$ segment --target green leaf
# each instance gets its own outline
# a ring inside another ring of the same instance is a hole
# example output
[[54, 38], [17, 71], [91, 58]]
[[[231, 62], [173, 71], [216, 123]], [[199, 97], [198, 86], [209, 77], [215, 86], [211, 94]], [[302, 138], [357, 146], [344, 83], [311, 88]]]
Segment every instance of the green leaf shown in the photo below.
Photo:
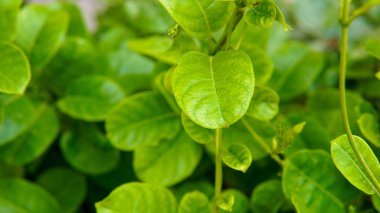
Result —
[[18, 20], [18, 25], [16, 37], [16, 42], [25, 52], [29, 58], [32, 68], [37, 71], [46, 65], [48, 62], [54, 55], [63, 41], [68, 25], [69, 17], [67, 13], [63, 11], [53, 11], [41, 5], [32, 4], [23, 8], [20, 13]]
[[172, 75], [172, 86], [178, 104], [187, 116], [196, 123], [204, 127], [213, 129], [227, 127], [241, 118], [247, 110], [253, 94], [255, 82], [252, 64], [248, 55], [241, 51], [234, 50], [230, 51], [219, 52], [216, 56], [207, 56], [206, 54], [198, 52], [190, 52], [184, 55], [179, 64]]
[[173, 192], [178, 200], [181, 200], [186, 193], [189, 193], [195, 191], [195, 190], [200, 192], [208, 197], [208, 199], [213, 199], [214, 189], [213, 185], [209, 182], [205, 180], [205, 181], [188, 182], [184, 182], [177, 187], [176, 186], [173, 190]]
[[285, 163], [282, 183], [285, 196], [290, 199], [291, 199], [296, 208], [297, 212], [319, 213], [328, 210], [335, 213], [345, 212], [345, 204], [357, 195], [357, 191], [349, 185], [336, 169], [329, 155], [324, 151], [315, 151], [303, 150], [296, 153], [287, 158]]
[[65, 132], [62, 136], [60, 140], [60, 146], [62, 153], [64, 157], [71, 166], [80, 171], [86, 174], [92, 175], [96, 175], [105, 173], [112, 170], [116, 167], [120, 157], [120, 153], [111, 146], [109, 142], [101, 132], [93, 124], [84, 124], [72, 125], [73, 129]]
[[49, 213], [63, 213], [63, 211], [53, 196], [37, 185], [21, 179], [11, 179], [8, 178], [4, 179], [0, 179], [0, 212], [24, 213], [28, 212]]
[[252, 156], [250, 151], [248, 147], [245, 145], [241, 143], [235, 143], [228, 147], [227, 151], [226, 153], [222, 153], [222, 159], [225, 164], [231, 168], [239, 171], [246, 172], [250, 166], [252, 162]]
[[21, 7], [22, 0], [8, 0], [4, 1], [0, 1], [0, 40], [12, 40], [14, 35], [16, 31], [17, 22], [17, 18], [20, 5]]
[[359, 161], [354, 152], [350, 144], [346, 135], [342, 135], [331, 142], [331, 152], [333, 160], [335, 164], [338, 169], [347, 179], [350, 183], [359, 189], [368, 194], [374, 194], [376, 191], [376, 185], [379, 186], [380, 180], [380, 165], [378, 160], [370, 147], [364, 140], [357, 136], [354, 136], [354, 140], [357, 147], [363, 158], [376, 180], [375, 184]]
[[274, 118], [277, 114], [279, 110], [279, 105], [280, 99], [276, 92], [271, 89], [267, 87], [262, 87], [258, 86], [255, 88], [255, 92], [251, 100], [250, 105], [247, 111], [247, 115], [259, 120], [268, 121]]
[[274, 22], [276, 18], [276, 15], [277, 11], [274, 3], [273, 3], [269, 1], [263, 1], [253, 5], [249, 5], [245, 8], [244, 13], [244, 19], [247, 24], [253, 26], [267, 27], [271, 26]]
[[219, 211], [222, 213], [244, 213], [248, 212], [248, 199], [246, 196], [246, 195], [239, 191], [234, 189], [229, 189], [224, 191], [221, 193], [228, 195], [232, 195], [234, 199], [233, 205], [231, 211], [229, 211], [222, 209]]
[[190, 139], [184, 131], [181, 131], [176, 137], [170, 140], [161, 140], [156, 146], [146, 146], [136, 149], [134, 155], [133, 166], [137, 176], [142, 180], [146, 182], [167, 186], [171, 186], [180, 182], [192, 174], [202, 157], [202, 150], [201, 146]]
[[28, 60], [21, 49], [14, 45], [10, 43], [4, 42], [0, 42], [0, 92], [11, 94], [23, 94], [31, 78], [30, 69]]
[[265, 85], [267, 81], [269, 81], [272, 75], [274, 67], [274, 65], [268, 54], [262, 49], [253, 45], [250, 45], [250, 43], [244, 43], [242, 47], [241, 45], [241, 50], [245, 51], [250, 57], [252, 62], [255, 73], [255, 80], [257, 85]]
[[171, 192], [164, 187], [145, 183], [132, 182], [120, 186], [112, 191], [110, 195], [101, 201], [95, 204], [98, 213], [118, 213], [125, 212], [123, 213], [142, 212], [149, 212], [172, 213], [176, 213], [177, 204], [175, 199]]
[[204, 128], [200, 126], [195, 123], [183, 113], [181, 115], [182, 124], [187, 134], [195, 141], [202, 144], [213, 143], [215, 140], [215, 131], [213, 130]]
[[13, 177], [18, 177], [20, 178], [24, 176], [24, 170], [22, 166], [10, 165], [6, 163], [1, 160], [0, 161], [0, 178]]
[[253, 190], [250, 203], [253, 211], [255, 212], [276, 213], [280, 210], [281, 206], [286, 202], [282, 189], [281, 182], [278, 180], [269, 180], [260, 184]]
[[107, 136], [111, 141], [112, 145], [122, 150], [131, 150], [144, 145], [152, 145], [157, 144], [160, 140], [165, 138], [168, 139], [175, 137], [180, 129], [180, 123], [177, 115], [173, 112], [158, 92], [145, 92], [144, 93], [140, 93], [127, 98], [120, 103], [109, 115], [106, 120], [106, 128]]
[[11, 142], [5, 145], [0, 147], [0, 158], [7, 162], [11, 164], [23, 165], [31, 162], [41, 156], [50, 146], [53, 142], [57, 135], [59, 131], [59, 121], [57, 115], [55, 111], [52, 107], [48, 106], [44, 103], [38, 103], [39, 106], [36, 109], [33, 114], [32, 123], [30, 123], [24, 133]]
[[63, 98], [59, 100], [58, 105], [59, 109], [63, 112], [71, 117], [87, 121], [100, 121], [104, 120], [109, 113], [115, 106], [119, 102], [123, 99], [124, 95], [123, 91], [117, 83], [110, 79], [106, 77], [102, 76], [94, 76], [85, 76], [75, 81], [70, 85], [69, 85]]
[[377, 211], [380, 211], [380, 198], [378, 197], [376, 196], [378, 195], [372, 195], [371, 198], [372, 202], [374, 206]]
[[217, 207], [221, 209], [226, 211], [231, 212], [234, 205], [235, 199], [234, 194], [230, 193], [224, 193], [224, 192], [218, 197], [217, 197], [215, 202], [216, 202]]
[[368, 53], [373, 56], [377, 58], [378, 59], [380, 59], [380, 40], [367, 40], [364, 45], [364, 47], [367, 52]]
[[186, 193], [179, 203], [179, 213], [211, 213], [211, 207], [207, 196], [201, 192], [197, 191], [191, 191], [193, 192]]
[[359, 129], [365, 137], [367, 139], [374, 145], [378, 147], [380, 147], [380, 141], [379, 126], [378, 121], [375, 116], [369, 113], [363, 113], [357, 121]]
[[230, 17], [234, 8], [232, 2], [220, 2], [212, 0], [190, 0], [186, 1], [166, 0], [159, 0], [163, 6], [176, 21], [189, 35], [200, 38], [204, 38], [211, 35], [212, 32], [218, 30], [224, 26]]
[[36, 183], [44, 188], [51, 193], [55, 197], [66, 213], [72, 213], [77, 212], [85, 198], [87, 189], [86, 180], [84, 176], [66, 168], [61, 168], [57, 167], [47, 171], [43, 173], [37, 178]]
[[33, 121], [33, 115], [35, 111], [35, 107], [31, 100], [25, 96], [14, 96], [4, 95], [0, 94], [0, 145], [4, 145], [17, 137], [23, 133]]

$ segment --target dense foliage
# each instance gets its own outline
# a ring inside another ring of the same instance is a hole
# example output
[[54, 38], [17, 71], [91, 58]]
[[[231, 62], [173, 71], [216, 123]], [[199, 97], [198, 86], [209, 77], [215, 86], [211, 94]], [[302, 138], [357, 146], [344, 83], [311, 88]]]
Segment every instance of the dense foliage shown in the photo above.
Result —
[[99, 17], [97, 32], [89, 32], [77, 5], [65, 1], [44, 5], [26, 3], [21, 0], [0, 0], [0, 212], [35, 213], [83, 212], [142, 213], [201, 213], [222, 212], [245, 213], [294, 212], [307, 213], [380, 212], [380, 130], [379, 123], [380, 101], [380, 14], [379, 0], [321, 0], [116, 0], [104, 1], [106, 8]]

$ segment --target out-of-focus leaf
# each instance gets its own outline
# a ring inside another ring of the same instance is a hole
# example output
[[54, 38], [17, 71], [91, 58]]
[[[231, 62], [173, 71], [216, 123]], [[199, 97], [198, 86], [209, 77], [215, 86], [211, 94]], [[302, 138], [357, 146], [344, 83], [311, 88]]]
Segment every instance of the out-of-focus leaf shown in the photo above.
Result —
[[231, 212], [234, 205], [235, 199], [234, 194], [230, 193], [225, 193], [223, 192], [220, 196], [216, 198], [216, 201], [215, 201], [218, 208], [220, 208], [220, 210], [224, 210], [228, 212]]
[[86, 181], [84, 176], [73, 171], [65, 168], [54, 168], [47, 171], [42, 174], [37, 178], [36, 183], [43, 187], [53, 195], [57, 200], [63, 209], [67, 213], [72, 213], [77, 212], [86, 195], [87, 186]]
[[53, 196], [39, 186], [21, 179], [14, 179], [6, 178], [4, 179], [0, 179], [0, 212], [7, 212], [24, 213], [28, 212], [49, 213], [55, 212], [56, 213], [62, 213], [64, 212], [61, 208], [58, 203]]
[[264, 182], [257, 186], [252, 193], [250, 203], [253, 211], [256, 212], [277, 213], [285, 202], [285, 198], [283, 193], [282, 190], [281, 182], [278, 180], [271, 180]]
[[0, 178], [13, 177], [19, 177], [21, 178], [24, 174], [24, 170], [22, 166], [10, 165], [5, 162], [4, 163], [1, 159], [0, 161]]
[[379, 199], [376, 195], [372, 195], [371, 198], [372, 202], [374, 206], [377, 211], [380, 211], [380, 197]]
[[257, 86], [256, 88], [249, 107], [246, 114], [253, 117], [254, 118], [265, 121], [270, 120], [276, 116], [278, 112], [280, 99], [276, 92], [270, 89], [271, 88]]
[[179, 213], [211, 213], [211, 206], [209, 200], [207, 196], [201, 192], [197, 191], [191, 191], [193, 192], [186, 193], [179, 203]]
[[17, 21], [18, 14], [19, 8], [22, 2], [22, 0], [6, 0], [0, 2], [0, 40], [9, 40], [13, 39], [13, 37], [16, 31]]
[[111, 112], [106, 121], [107, 136], [111, 141], [112, 145], [122, 150], [130, 150], [145, 145], [152, 145], [157, 144], [160, 140], [165, 138], [170, 139], [176, 136], [180, 128], [180, 122], [175, 113], [170, 108], [158, 92], [145, 92], [134, 95], [125, 99]]
[[250, 5], [245, 8], [244, 13], [244, 19], [247, 24], [250, 25], [254, 26], [267, 27], [271, 26], [274, 22], [276, 18], [276, 14], [277, 12], [275, 5], [275, 4], [269, 1], [264, 1], [254, 5]]
[[155, 146], [146, 146], [136, 149], [134, 155], [133, 167], [138, 177], [146, 182], [168, 186], [170, 186], [180, 182], [192, 174], [199, 162], [202, 156], [202, 150], [200, 145], [191, 140], [183, 130], [174, 138], [170, 140], [162, 140]]
[[23, 94], [31, 78], [31, 73], [28, 60], [22, 50], [16, 46], [10, 43], [6, 42], [0, 42], [0, 92], [11, 94]]
[[247, 213], [248, 211], [248, 199], [246, 196], [246, 195], [239, 191], [234, 189], [229, 189], [222, 192], [222, 193], [226, 195], [232, 195], [234, 199], [233, 205], [231, 211], [226, 211], [228, 210], [222, 209], [219, 211], [222, 213]]
[[364, 45], [364, 47], [367, 52], [368, 53], [373, 56], [379, 59], [380, 59], [380, 40], [367, 40]]
[[209, 199], [212, 199], [214, 194], [214, 189], [213, 185], [210, 184], [210, 182], [204, 181], [199, 181], [195, 182], [185, 182], [173, 189], [173, 193], [174, 193], [177, 199], [177, 200], [181, 200], [185, 194], [191, 192], [195, 190], [201, 192], [201, 193], [206, 195]]
[[215, 131], [213, 130], [204, 128], [195, 123], [183, 113], [182, 114], [181, 116], [182, 124], [187, 134], [195, 141], [202, 144], [212, 143], [215, 139]]
[[241, 48], [241, 50], [245, 51], [250, 57], [252, 62], [255, 74], [255, 83], [258, 85], [265, 85], [266, 82], [269, 81], [272, 75], [274, 67], [274, 65], [272, 61], [266, 52], [258, 47], [253, 45], [248, 44], [244, 44]]
[[380, 147], [380, 139], [379, 126], [378, 121], [374, 115], [367, 113], [363, 113], [357, 121], [359, 129], [365, 137], [367, 139], [373, 144], [378, 147]]
[[370, 147], [364, 140], [357, 136], [354, 136], [354, 141], [357, 146], [359, 152], [360, 152], [364, 159], [371, 172], [377, 181], [375, 182], [372, 180], [365, 169], [361, 164], [359, 160], [356, 156], [353, 149], [350, 144], [346, 135], [342, 135], [331, 142], [331, 154], [334, 162], [336, 166], [339, 170], [347, 179], [352, 184], [359, 189], [368, 194], [373, 194], [377, 191], [376, 186], [380, 186], [380, 164], [378, 160]]
[[250, 151], [248, 147], [245, 145], [241, 143], [235, 143], [228, 147], [227, 152], [223, 153], [222, 154], [222, 159], [225, 164], [231, 168], [237, 170], [244, 172], [246, 172], [250, 166], [252, 162], [252, 156]]
[[63, 41], [68, 26], [69, 18], [68, 14], [63, 11], [53, 11], [41, 5], [32, 4], [23, 8], [20, 13], [18, 20], [18, 24], [16, 38], [16, 43], [23, 49], [30, 60], [31, 66], [33, 70], [37, 71], [45, 66], [55, 54]]
[[226, 127], [234, 123], [244, 115], [248, 107], [253, 94], [255, 82], [252, 64], [248, 55], [241, 51], [234, 50], [230, 51], [219, 52], [216, 56], [209, 56], [203, 53], [197, 52], [190, 52], [184, 55], [172, 75], [172, 87], [178, 104], [187, 116], [196, 123], [206, 128], [212, 129]]
[[174, 197], [171, 192], [164, 187], [145, 183], [140, 183], [132, 182], [120, 186], [111, 192], [111, 194], [100, 202], [96, 203], [96, 209], [98, 213], [118, 213], [123, 212], [127, 213], [132, 212], [149, 212], [172, 213], [176, 213], [177, 203]]
[[84, 173], [92, 175], [96, 175], [108, 172], [109, 171], [116, 167], [120, 157], [120, 153], [111, 146], [109, 142], [106, 138], [94, 125], [88, 124], [79, 124], [73, 129], [65, 132], [62, 136], [60, 142], [60, 147], [63, 154], [68, 163], [76, 169]]
[[[304, 212], [317, 213], [325, 211], [339, 213], [345, 213], [345, 204], [352, 199], [358, 192], [338, 173], [329, 155], [323, 151], [316, 151], [304, 150], [296, 153], [287, 158], [285, 164], [282, 183], [285, 195], [287, 198], [291, 199], [297, 210], [297, 212]], [[326, 178], [326, 174], [328, 174], [328, 178]]]
[[58, 105], [59, 109], [63, 112], [71, 117], [87, 121], [101, 121], [105, 119], [109, 113], [115, 106], [119, 102], [123, 99], [124, 93], [121, 87], [117, 83], [110, 79], [106, 77], [102, 76], [85, 76], [75, 81], [69, 85], [63, 98], [59, 100]]

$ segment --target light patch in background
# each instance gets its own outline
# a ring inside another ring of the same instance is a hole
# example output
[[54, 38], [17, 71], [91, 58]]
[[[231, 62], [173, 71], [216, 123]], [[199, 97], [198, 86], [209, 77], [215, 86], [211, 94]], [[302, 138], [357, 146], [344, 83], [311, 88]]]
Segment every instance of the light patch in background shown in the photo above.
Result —
[[[81, 8], [83, 16], [90, 31], [92, 32], [96, 31], [97, 27], [97, 15], [103, 10], [104, 6], [100, 1], [94, 0], [74, 0], [76, 1], [71, 1], [77, 4]], [[44, 4], [52, 2], [57, 2], [57, 0], [30, 0], [27, 2], [34, 3], [40, 3]]]

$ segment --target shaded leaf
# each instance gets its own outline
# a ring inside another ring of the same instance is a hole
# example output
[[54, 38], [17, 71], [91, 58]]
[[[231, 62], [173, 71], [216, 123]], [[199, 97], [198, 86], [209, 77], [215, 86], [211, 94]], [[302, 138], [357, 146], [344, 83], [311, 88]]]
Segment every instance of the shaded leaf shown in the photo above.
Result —
[[165, 188], [160, 186], [144, 183], [131, 182], [120, 186], [112, 191], [109, 196], [104, 199], [96, 204], [96, 209], [98, 213], [118, 213], [123, 212], [127, 213], [138, 212], [149, 212], [172, 213], [176, 213], [177, 204], [175, 199], [171, 192]]
[[215, 139], [215, 131], [213, 130], [204, 128], [195, 123], [183, 113], [182, 112], [181, 117], [182, 124], [187, 134], [195, 141], [202, 144], [212, 143]]
[[248, 25], [264, 27], [268, 27], [272, 25], [276, 19], [276, 15], [277, 11], [274, 3], [273, 3], [269, 1], [264, 1], [256, 4], [247, 6], [244, 11], [244, 19]]
[[229, 194], [233, 196], [234, 198], [233, 206], [232, 207], [231, 211], [229, 211], [222, 209], [219, 211], [222, 213], [247, 213], [248, 211], [248, 199], [246, 196], [246, 195], [239, 191], [234, 189], [229, 189], [222, 192], [224, 194]]
[[219, 52], [216, 56], [207, 56], [206, 54], [198, 52], [190, 52], [184, 55], [179, 64], [172, 75], [172, 86], [178, 104], [187, 116], [196, 123], [204, 127], [213, 129], [226, 127], [234, 123], [242, 117], [248, 108], [250, 101], [252, 97], [255, 83], [253, 69], [251, 61], [248, 55], [241, 51], [232, 50], [232, 51]]
[[[269, 81], [272, 75], [274, 69], [274, 65], [268, 54], [262, 49], [253, 45], [250, 45], [250, 43], [244, 43], [244, 45], [242, 45], [240, 49], [244, 51], [250, 56], [253, 66], [255, 74], [255, 83], [258, 85], [265, 85], [266, 82]], [[257, 39], [256, 36], [255, 39]]]
[[[0, 4], [0, 40], [11, 40], [13, 37], [16, 31], [17, 22], [17, 18], [20, 5], [21, 7], [22, 0], [13, 0], [9, 1], [1, 1]], [[2, 52], [1, 50], [0, 53]]]
[[380, 137], [378, 119], [377, 121], [376, 117], [371, 114], [367, 113], [363, 113], [357, 121], [359, 129], [365, 137], [367, 139], [373, 144], [378, 147], [380, 147]]
[[201, 192], [197, 191], [191, 191], [193, 192], [186, 193], [179, 203], [179, 213], [211, 213], [211, 207], [207, 196]]
[[380, 40], [367, 40], [364, 45], [364, 47], [367, 52], [368, 53], [373, 56], [377, 58], [378, 59], [380, 59]]
[[190, 139], [184, 131], [182, 131], [174, 138], [170, 140], [162, 140], [155, 146], [146, 146], [136, 149], [134, 155], [133, 166], [137, 176], [142, 180], [146, 182], [168, 186], [170, 186], [180, 182], [192, 174], [202, 157], [202, 150], [201, 146]]
[[269, 180], [260, 184], [253, 190], [250, 203], [253, 210], [255, 212], [277, 213], [285, 202], [285, 198], [283, 193], [282, 190], [281, 182], [278, 180]]
[[378, 160], [370, 147], [364, 140], [357, 136], [354, 136], [354, 140], [358, 149], [359, 153], [363, 156], [364, 160], [375, 178], [377, 182], [373, 182], [373, 181], [368, 174], [365, 169], [361, 164], [355, 154], [346, 135], [343, 135], [331, 141], [331, 154], [334, 162], [336, 166], [339, 170], [347, 179], [352, 184], [359, 189], [368, 194], [373, 194], [377, 191], [376, 186], [380, 186], [380, 164]]
[[230, 193], [226, 193], [222, 192], [222, 193], [218, 198], [217, 196], [215, 203], [216, 201], [217, 208], [218, 206], [221, 210], [225, 210], [226, 211], [231, 212], [234, 205], [235, 199], [234, 194]]
[[262, 87], [258, 86], [255, 88], [255, 92], [251, 100], [250, 105], [247, 111], [247, 115], [260, 120], [267, 121], [273, 119], [277, 114], [279, 110], [279, 105], [280, 99], [276, 92], [267, 87]]
[[222, 154], [222, 159], [225, 164], [231, 168], [237, 170], [244, 172], [246, 172], [251, 164], [252, 162], [252, 156], [250, 151], [248, 147], [245, 145], [241, 143], [235, 143], [228, 147], [227, 152], [223, 153]]

